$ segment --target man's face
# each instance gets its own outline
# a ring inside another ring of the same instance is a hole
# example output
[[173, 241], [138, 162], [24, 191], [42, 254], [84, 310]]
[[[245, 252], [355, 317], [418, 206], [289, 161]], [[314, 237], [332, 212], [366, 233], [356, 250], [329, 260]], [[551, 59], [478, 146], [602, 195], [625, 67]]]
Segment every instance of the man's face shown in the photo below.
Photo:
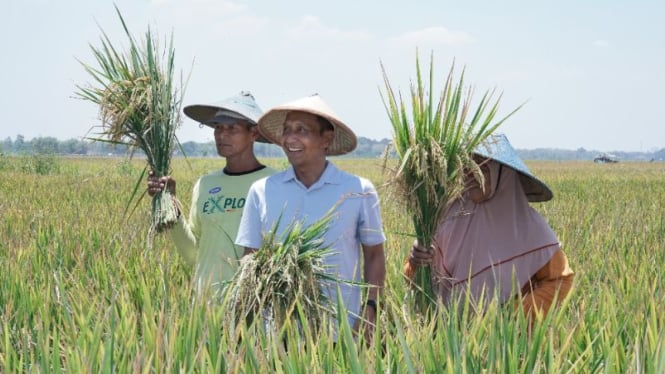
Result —
[[214, 135], [217, 151], [220, 156], [227, 158], [242, 154], [253, 147], [253, 143], [258, 136], [256, 126], [250, 126], [247, 122], [240, 120], [214, 124]]
[[290, 112], [287, 117], [283, 127], [281, 142], [282, 147], [289, 161], [294, 167], [303, 166], [316, 161], [325, 160], [326, 154], [326, 149], [331, 145], [334, 132], [330, 130], [322, 131], [322, 126], [318, 118], [313, 114], [302, 112]]

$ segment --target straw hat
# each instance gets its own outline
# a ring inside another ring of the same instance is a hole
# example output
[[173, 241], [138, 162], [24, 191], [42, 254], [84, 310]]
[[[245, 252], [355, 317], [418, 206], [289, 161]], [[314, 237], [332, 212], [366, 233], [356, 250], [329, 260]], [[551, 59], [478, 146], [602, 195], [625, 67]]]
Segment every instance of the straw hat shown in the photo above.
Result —
[[[263, 113], [250, 92], [242, 90], [239, 94], [211, 104], [199, 104], [186, 106], [183, 110], [186, 115], [201, 124], [213, 127], [217, 124], [226, 122], [230, 120], [243, 120], [249, 122], [251, 126], [256, 126], [259, 118]], [[256, 141], [267, 143], [266, 139], [261, 136]]]
[[504, 134], [494, 134], [489, 137], [475, 149], [473, 153], [486, 158], [494, 160], [517, 171], [523, 188], [529, 202], [541, 202], [551, 200], [554, 194], [547, 185], [532, 174], [513, 148]]
[[289, 112], [294, 111], [301, 111], [319, 116], [329, 121], [332, 125], [334, 129], [334, 137], [332, 142], [327, 151], [327, 155], [342, 155], [353, 151], [357, 145], [357, 140], [356, 136], [350, 128], [342, 122], [332, 110], [321, 98], [318, 94], [303, 98], [272, 108], [261, 117], [258, 122], [259, 130], [262, 135], [271, 142], [277, 144], [281, 144], [281, 140], [284, 123]]

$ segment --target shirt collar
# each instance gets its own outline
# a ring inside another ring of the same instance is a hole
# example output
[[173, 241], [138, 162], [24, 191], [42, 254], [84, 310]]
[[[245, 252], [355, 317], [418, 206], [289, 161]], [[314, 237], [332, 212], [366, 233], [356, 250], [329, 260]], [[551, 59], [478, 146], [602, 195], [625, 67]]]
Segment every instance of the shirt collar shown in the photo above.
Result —
[[[326, 184], [341, 184], [340, 175], [340, 171], [334, 164], [327, 160], [326, 167], [323, 173], [317, 182], [314, 183], [309, 189], [314, 189]], [[297, 179], [293, 166], [291, 166], [285, 170], [283, 176], [282, 181], [283, 183], [292, 182], [296, 182], [300, 183]]]

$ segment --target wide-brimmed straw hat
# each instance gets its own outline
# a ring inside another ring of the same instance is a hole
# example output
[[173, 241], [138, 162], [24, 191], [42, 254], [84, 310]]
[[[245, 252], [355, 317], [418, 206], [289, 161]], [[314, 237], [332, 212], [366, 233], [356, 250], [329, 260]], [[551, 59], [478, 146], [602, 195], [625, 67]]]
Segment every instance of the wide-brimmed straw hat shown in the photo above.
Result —
[[543, 182], [532, 174], [528, 168], [511, 145], [504, 134], [494, 134], [489, 137], [474, 150], [473, 153], [486, 158], [496, 161], [517, 171], [519, 175], [520, 181], [529, 202], [542, 202], [552, 199], [553, 194], [549, 187]]
[[[197, 104], [184, 107], [183, 111], [188, 116], [201, 124], [213, 127], [217, 124], [226, 122], [230, 120], [242, 120], [247, 121], [250, 125], [255, 126], [258, 124], [258, 120], [263, 113], [250, 92], [242, 91], [237, 95], [233, 96], [211, 104]], [[261, 136], [256, 141], [267, 143], [269, 141]]]
[[334, 129], [334, 137], [332, 142], [327, 151], [327, 155], [341, 155], [346, 154], [354, 150], [357, 145], [357, 140], [356, 136], [350, 128], [342, 122], [332, 110], [322, 99], [318, 94], [316, 94], [274, 107], [264, 114], [258, 121], [259, 130], [262, 135], [271, 142], [277, 144], [281, 144], [281, 140], [284, 123], [289, 112], [296, 111], [305, 112], [319, 116], [330, 122]]

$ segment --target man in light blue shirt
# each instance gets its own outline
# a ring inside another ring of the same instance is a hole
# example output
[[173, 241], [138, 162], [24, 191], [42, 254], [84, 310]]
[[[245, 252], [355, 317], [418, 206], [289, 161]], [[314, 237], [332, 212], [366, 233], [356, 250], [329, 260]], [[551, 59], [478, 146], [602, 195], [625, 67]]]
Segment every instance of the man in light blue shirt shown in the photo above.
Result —
[[[266, 139], [282, 146], [291, 166], [286, 170], [255, 182], [249, 190], [235, 244], [245, 247], [248, 253], [262, 246], [262, 234], [272, 230], [279, 217], [285, 222], [295, 219], [310, 224], [319, 220], [334, 207], [333, 218], [325, 235], [325, 243], [333, 249], [333, 254], [325, 260], [338, 279], [353, 281], [362, 281], [373, 286], [369, 288], [367, 300], [362, 304], [360, 288], [346, 284], [340, 285], [342, 299], [349, 314], [349, 324], [357, 329], [360, 321], [359, 316], [368, 322], [364, 331], [369, 339], [376, 317], [376, 300], [385, 280], [385, 260], [383, 244], [385, 240], [376, 190], [370, 181], [342, 171], [326, 159], [326, 155], [341, 155], [352, 151], [357, 143], [355, 135], [332, 111], [317, 94], [272, 109], [259, 119], [259, 130]], [[336, 289], [323, 289], [334, 302], [337, 298]], [[282, 224], [277, 233], [277, 238], [287, 225]]]

